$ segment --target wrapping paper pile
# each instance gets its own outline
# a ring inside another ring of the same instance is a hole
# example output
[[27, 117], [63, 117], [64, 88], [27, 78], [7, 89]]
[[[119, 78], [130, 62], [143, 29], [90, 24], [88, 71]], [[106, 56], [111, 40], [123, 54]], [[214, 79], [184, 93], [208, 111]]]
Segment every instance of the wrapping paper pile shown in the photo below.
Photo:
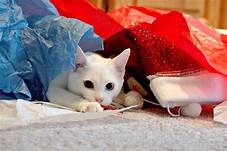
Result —
[[[105, 51], [99, 53], [105, 57], [116, 56], [126, 48], [131, 48], [131, 55], [126, 69], [127, 71], [125, 78], [127, 84], [123, 87], [126, 91], [133, 90], [138, 91], [145, 99], [156, 100], [164, 107], [170, 106], [173, 107], [195, 102], [202, 103], [217, 103], [227, 101], [227, 92], [226, 88], [227, 80], [227, 46], [226, 35], [222, 35], [211, 28], [190, 16], [176, 11], [162, 11], [149, 8], [134, 6], [129, 6], [120, 8], [108, 13], [98, 9], [87, 0], [40, 0], [32, 2], [28, 2], [21, 0], [9, 1], [11, 0], [2, 0], [5, 2], [0, 2], [0, 12], [5, 12], [0, 15], [0, 41], [4, 54], [1, 55], [1, 60], [4, 65], [0, 67], [1, 70], [9, 69], [6, 74], [1, 74], [0, 77], [6, 81], [0, 84], [0, 88], [7, 97], [22, 98], [29, 100], [33, 98], [44, 100], [49, 81], [56, 77], [61, 72], [72, 69], [75, 64], [75, 48], [79, 45], [84, 51], [93, 51], [102, 49], [102, 41], [100, 37], [104, 38], [104, 45]], [[17, 67], [17, 60], [25, 60], [22, 67]], [[58, 61], [54, 58], [60, 58]], [[24, 17], [22, 14], [23, 9]]]

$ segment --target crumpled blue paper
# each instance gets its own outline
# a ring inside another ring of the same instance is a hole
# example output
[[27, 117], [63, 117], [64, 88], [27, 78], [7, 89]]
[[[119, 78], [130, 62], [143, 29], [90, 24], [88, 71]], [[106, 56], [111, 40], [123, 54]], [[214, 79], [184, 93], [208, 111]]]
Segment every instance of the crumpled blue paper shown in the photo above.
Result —
[[[20, 7], [12, 0], [1, 0], [0, 3], [0, 75], [0, 90], [2, 91], [0, 98], [10, 97], [14, 98], [31, 100], [35, 99], [42, 100], [47, 100], [46, 95], [49, 83], [53, 79], [62, 72], [71, 70], [75, 67], [76, 55], [76, 50], [79, 45], [84, 51], [94, 51], [103, 49], [102, 40], [93, 31], [92, 26], [75, 19], [68, 19], [60, 16], [47, 14], [48, 15], [41, 14], [34, 11], [32, 15], [26, 15], [26, 20], [22, 14], [22, 10], [25, 11], [27, 6], [20, 3]], [[46, 0], [35, 0], [38, 1], [48, 1]], [[19, 2], [24, 0], [15, 0]], [[48, 10], [48, 6], [44, 8]]]
[[49, 15], [59, 15], [56, 9], [49, 0], [14, 0], [16, 4], [22, 8], [23, 14], [25, 18], [26, 18], [33, 15], [38, 15], [42, 16]]

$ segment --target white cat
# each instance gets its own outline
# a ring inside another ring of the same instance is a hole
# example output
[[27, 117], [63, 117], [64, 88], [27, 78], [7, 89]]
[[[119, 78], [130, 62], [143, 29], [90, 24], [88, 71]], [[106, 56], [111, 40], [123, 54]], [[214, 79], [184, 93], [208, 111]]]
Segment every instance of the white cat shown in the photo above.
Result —
[[75, 70], [67, 73], [64, 73], [51, 82], [48, 91], [47, 95], [50, 102], [69, 107], [77, 111], [84, 112], [93, 112], [102, 111], [103, 109], [100, 104], [105, 105], [109, 105], [115, 97], [117, 97], [122, 87], [124, 79], [123, 79], [125, 72], [125, 68], [128, 59], [130, 55], [130, 49], [126, 49], [120, 54], [116, 57], [112, 59], [108, 58], [104, 58], [96, 54], [92, 54], [90, 53], [84, 54], [82, 50], [78, 47], [77, 54], [77, 64]]

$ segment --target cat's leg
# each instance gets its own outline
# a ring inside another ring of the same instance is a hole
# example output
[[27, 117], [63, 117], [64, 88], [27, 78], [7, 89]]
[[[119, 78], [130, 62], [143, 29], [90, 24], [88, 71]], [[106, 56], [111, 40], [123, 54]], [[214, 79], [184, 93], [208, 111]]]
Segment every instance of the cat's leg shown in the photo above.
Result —
[[48, 90], [48, 91], [47, 95], [50, 102], [64, 106], [71, 108], [77, 111], [84, 112], [94, 112], [103, 111], [103, 109], [99, 103], [97, 102], [90, 102], [86, 100], [83, 98], [82, 97], [70, 92], [63, 88], [54, 86], [50, 86]]

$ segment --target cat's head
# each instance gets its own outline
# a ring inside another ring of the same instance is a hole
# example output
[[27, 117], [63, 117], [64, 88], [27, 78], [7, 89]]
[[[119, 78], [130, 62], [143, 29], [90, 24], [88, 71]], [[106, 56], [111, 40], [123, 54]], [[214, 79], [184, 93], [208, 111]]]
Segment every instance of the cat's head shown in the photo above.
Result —
[[77, 55], [77, 67], [76, 71], [69, 74], [68, 85], [68, 89], [73, 92], [83, 97], [87, 100], [101, 103], [103, 105], [107, 105], [111, 103], [113, 99], [118, 95], [122, 87], [124, 79], [125, 69], [128, 59], [130, 55], [130, 49], [127, 49], [113, 59], [108, 58], [104, 58], [96, 54], [84, 54], [82, 50], [78, 48]]

